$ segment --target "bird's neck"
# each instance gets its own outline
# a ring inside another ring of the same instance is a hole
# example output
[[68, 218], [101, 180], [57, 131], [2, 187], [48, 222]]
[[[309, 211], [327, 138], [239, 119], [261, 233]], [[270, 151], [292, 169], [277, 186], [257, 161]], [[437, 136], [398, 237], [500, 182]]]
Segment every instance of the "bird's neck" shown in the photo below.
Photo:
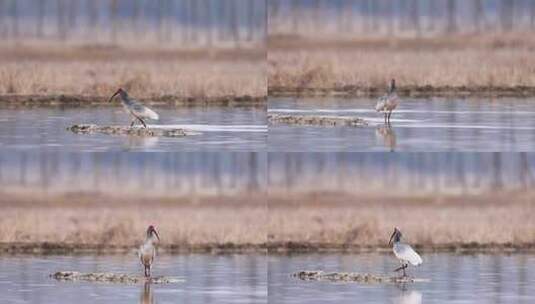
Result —
[[158, 241], [157, 238], [152, 235], [147, 235], [146, 240], [145, 238], [145, 243], [148, 244], [153, 244], [157, 242]]
[[120, 98], [122, 102], [128, 104], [130, 101], [128, 94], [126, 92], [122, 91], [121, 93], [120, 91]]

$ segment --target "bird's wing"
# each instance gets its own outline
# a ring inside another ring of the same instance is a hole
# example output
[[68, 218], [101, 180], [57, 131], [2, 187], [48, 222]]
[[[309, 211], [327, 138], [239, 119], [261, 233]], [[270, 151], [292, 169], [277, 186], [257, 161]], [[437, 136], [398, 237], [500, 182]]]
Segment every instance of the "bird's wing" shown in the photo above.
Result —
[[381, 97], [378, 101], [375, 108], [377, 112], [384, 111], [384, 110], [386, 103], [386, 99], [383, 97]]
[[142, 264], [143, 264], [143, 246], [140, 246], [138, 250], [138, 256]]
[[136, 100], [131, 100], [130, 107], [130, 109], [134, 115], [138, 116], [142, 118], [148, 118], [153, 120], [157, 120], [159, 119], [159, 115], [155, 112], [149, 108], [145, 106]]
[[407, 244], [397, 243], [394, 249], [394, 252], [398, 258], [408, 261], [410, 263], [415, 266], [420, 264], [423, 262], [421, 257], [420, 256], [410, 245]]

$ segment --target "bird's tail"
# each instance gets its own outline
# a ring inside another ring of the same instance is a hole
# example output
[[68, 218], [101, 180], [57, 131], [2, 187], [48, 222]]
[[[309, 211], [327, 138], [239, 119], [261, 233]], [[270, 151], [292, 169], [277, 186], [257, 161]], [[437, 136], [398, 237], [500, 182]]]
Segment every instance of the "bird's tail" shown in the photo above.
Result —
[[155, 112], [152, 110], [147, 108], [147, 113], [146, 113], [149, 118], [153, 120], [159, 120], [159, 115]]

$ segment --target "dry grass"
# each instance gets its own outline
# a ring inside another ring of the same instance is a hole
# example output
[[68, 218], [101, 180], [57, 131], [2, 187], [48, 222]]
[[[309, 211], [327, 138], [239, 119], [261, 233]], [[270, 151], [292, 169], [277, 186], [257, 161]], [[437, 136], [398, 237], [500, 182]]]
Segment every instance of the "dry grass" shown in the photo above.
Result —
[[166, 96], [195, 97], [248, 96], [257, 97], [266, 96], [266, 71], [263, 54], [255, 51], [251, 54], [238, 51], [234, 54], [212, 55], [200, 50], [198, 54], [193, 51], [186, 53], [156, 50], [132, 50], [116, 49], [100, 51], [89, 48], [70, 50], [45, 49], [41, 51], [31, 50], [21, 46], [19, 50], [13, 47], [0, 49], [1, 64], [0, 69], [0, 94], [47, 95], [65, 94], [70, 95], [107, 96], [118, 87], [123, 87], [128, 90], [135, 96], [142, 98]]
[[231, 198], [193, 202], [178, 200], [154, 200], [139, 201], [122, 199], [116, 200], [111, 197], [99, 196], [91, 201], [88, 197], [78, 202], [75, 198], [69, 203], [65, 202], [66, 198], [50, 195], [44, 201], [36, 198], [32, 204], [25, 197], [19, 200], [12, 196], [8, 202], [3, 202], [0, 217], [0, 243], [40, 243], [44, 242], [83, 245], [114, 246], [135, 246], [143, 240], [146, 227], [152, 223], [156, 226], [162, 239], [162, 246], [181, 246], [186, 247], [207, 244], [222, 244], [245, 245], [266, 244], [266, 206], [261, 203], [244, 203], [251, 202], [250, 198]]
[[292, 242], [299, 243], [326, 243], [336, 247], [349, 245], [385, 247], [394, 226], [399, 227], [409, 243], [424, 246], [467, 244], [487, 245], [492, 244], [535, 244], [535, 205], [532, 201], [507, 199], [494, 199], [490, 196], [470, 198], [464, 197], [450, 198], [447, 203], [438, 203], [431, 199], [424, 202], [420, 197], [417, 203], [412, 203], [410, 198], [384, 201], [379, 198], [360, 203], [358, 197], [348, 198], [350, 203], [337, 203], [334, 194], [331, 200], [325, 197], [319, 198], [314, 196], [284, 197], [271, 197], [268, 206], [270, 215], [268, 220], [269, 242], [276, 243]]
[[[284, 40], [269, 44], [268, 65], [268, 83], [270, 88], [300, 89], [307, 88], [342, 90], [348, 86], [359, 88], [371, 88], [383, 91], [389, 78], [396, 78], [400, 87], [423, 87], [434, 88], [455, 87], [459, 88], [468, 87], [505, 88], [524, 86], [535, 87], [535, 57], [531, 54], [535, 48], [535, 42], [528, 39], [523, 42], [516, 37], [507, 37], [497, 38], [476, 36], [425, 40], [400, 40], [392, 41], [387, 38], [357, 41], [305, 41], [300, 48], [295, 41], [287, 44]], [[322, 47], [305, 47], [316, 45]]]
[[327, 244], [335, 249], [346, 246], [385, 247], [393, 227], [397, 226], [402, 230], [407, 241], [413, 244], [431, 248], [466, 244], [480, 246], [512, 245], [519, 246], [535, 244], [535, 206], [532, 195], [502, 195], [488, 194], [473, 196], [427, 197], [382, 198], [377, 196], [361, 197], [334, 193], [309, 195], [301, 194], [271, 195], [267, 207], [258, 197], [265, 194], [252, 195], [202, 199], [194, 202], [187, 199], [138, 199], [118, 198], [102, 195], [95, 197], [86, 196], [81, 199], [68, 196], [49, 195], [42, 199], [36, 198], [30, 199], [24, 195], [13, 195], [0, 201], [0, 244], [39, 244], [44, 242], [74, 246], [97, 246], [103, 248], [110, 246], [134, 247], [142, 241], [146, 227], [150, 224], [156, 225], [162, 237], [162, 246], [178, 246], [183, 249], [222, 245], [243, 246], [262, 246], [266, 244]]
[[505, 50], [493, 51], [479, 50], [401, 51], [397, 52], [389, 51], [354, 50], [356, 51], [270, 52], [269, 57], [268, 80], [270, 87], [337, 89], [341, 89], [346, 86], [384, 89], [388, 80], [394, 77], [400, 86], [463, 87], [477, 86], [482, 87], [496, 87], [535, 86], [535, 58], [529, 50]]

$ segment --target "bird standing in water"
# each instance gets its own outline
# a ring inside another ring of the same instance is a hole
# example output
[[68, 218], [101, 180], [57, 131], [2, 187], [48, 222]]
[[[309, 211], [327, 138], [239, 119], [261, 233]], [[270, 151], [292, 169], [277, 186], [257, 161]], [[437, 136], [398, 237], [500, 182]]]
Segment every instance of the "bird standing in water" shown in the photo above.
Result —
[[376, 105], [375, 110], [378, 112], [383, 112], [384, 114], [385, 124], [390, 123], [390, 119], [392, 112], [397, 106], [399, 103], [399, 99], [396, 92], [396, 88], [395, 79], [392, 79], [389, 85], [388, 90], [386, 94], [380, 97]]
[[151, 269], [154, 259], [156, 255], [156, 246], [160, 240], [159, 236], [153, 225], [150, 225], [147, 230], [146, 237], [144, 243], [140, 247], [138, 253], [141, 262], [144, 267], [144, 273], [145, 277], [151, 277]]
[[147, 126], [145, 122], [144, 119], [148, 119], [157, 120], [159, 119], [159, 115], [155, 112], [149, 108], [145, 106], [138, 101], [134, 99], [130, 98], [127, 92], [120, 87], [110, 98], [108, 102], [111, 102], [115, 96], [119, 95], [122, 104], [125, 110], [132, 116], [132, 120], [130, 126], [134, 126], [136, 120], [139, 120], [146, 129]]
[[401, 266], [393, 271], [403, 270], [403, 277], [406, 277], [405, 269], [407, 268], [409, 263], [415, 266], [422, 264], [422, 258], [415, 252], [411, 246], [407, 244], [401, 243], [401, 238], [402, 236], [401, 231], [395, 228], [391, 236], [389, 241], [389, 245], [393, 244], [393, 251], [396, 257], [401, 262]]

